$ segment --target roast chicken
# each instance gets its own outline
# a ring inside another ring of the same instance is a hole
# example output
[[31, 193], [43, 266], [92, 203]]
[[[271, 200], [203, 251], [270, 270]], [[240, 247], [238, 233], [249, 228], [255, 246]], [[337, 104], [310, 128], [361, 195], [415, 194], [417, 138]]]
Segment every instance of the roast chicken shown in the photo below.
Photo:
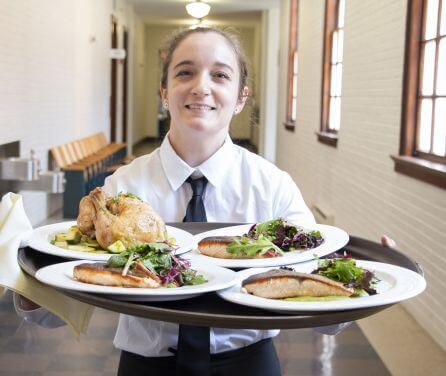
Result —
[[95, 238], [101, 247], [105, 248], [119, 240], [127, 247], [145, 243], [164, 241], [166, 230], [164, 222], [158, 214], [148, 204], [132, 194], [127, 194], [121, 193], [112, 197], [107, 196], [101, 188], [96, 188], [81, 200], [77, 222], [80, 232], [90, 237]]

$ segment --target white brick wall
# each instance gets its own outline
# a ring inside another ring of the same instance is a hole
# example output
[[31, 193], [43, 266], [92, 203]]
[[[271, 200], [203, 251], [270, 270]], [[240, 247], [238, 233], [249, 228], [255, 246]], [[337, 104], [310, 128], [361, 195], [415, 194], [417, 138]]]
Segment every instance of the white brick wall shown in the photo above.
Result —
[[[425, 271], [428, 287], [424, 294], [405, 303], [405, 307], [442, 347], [446, 349], [446, 302], [445, 291], [446, 247], [446, 191], [394, 172], [390, 155], [398, 152], [399, 143], [407, 0], [346, 0], [342, 113], [338, 147], [334, 148], [318, 143], [315, 133], [320, 125], [324, 0], [301, 0], [299, 22], [299, 57], [300, 61], [297, 128], [295, 133], [290, 133], [279, 127], [277, 164], [290, 172], [298, 184], [308, 204], [316, 204], [335, 216], [336, 225], [345, 229], [351, 234], [375, 240], [384, 232], [397, 241], [398, 249], [418, 261]], [[282, 39], [281, 62], [286, 61], [287, 38]], [[282, 3], [284, 21], [288, 22], [287, 0]], [[281, 93], [285, 93], [286, 77], [282, 68]], [[281, 102], [281, 122], [285, 115], [284, 95]]]
[[[14, 1], [0, 0], [0, 144], [20, 139], [22, 156], [28, 156], [30, 149], [34, 149], [38, 158], [42, 160], [42, 165], [46, 170], [48, 150], [54, 146], [101, 131], [108, 133], [108, 111], [110, 78], [108, 52], [110, 44], [110, 16], [112, 12], [112, 0], [106, 0], [20, 0]], [[38, 193], [24, 192], [25, 209], [34, 225], [45, 219], [48, 213], [61, 205], [60, 198]], [[96, 42], [90, 41], [93, 36]]]

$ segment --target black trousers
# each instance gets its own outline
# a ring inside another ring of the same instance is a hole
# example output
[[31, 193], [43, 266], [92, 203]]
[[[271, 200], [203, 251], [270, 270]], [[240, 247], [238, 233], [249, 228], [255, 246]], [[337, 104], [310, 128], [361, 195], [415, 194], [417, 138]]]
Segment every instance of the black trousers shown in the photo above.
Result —
[[[274, 346], [273, 341], [269, 338], [243, 348], [231, 351], [211, 355], [211, 376], [234, 376], [238, 375], [249, 376], [280, 376], [280, 364]], [[176, 376], [176, 361], [175, 356], [161, 357], [146, 357], [124, 351], [122, 351], [118, 371], [118, 376], [140, 376], [144, 375], [157, 376]]]

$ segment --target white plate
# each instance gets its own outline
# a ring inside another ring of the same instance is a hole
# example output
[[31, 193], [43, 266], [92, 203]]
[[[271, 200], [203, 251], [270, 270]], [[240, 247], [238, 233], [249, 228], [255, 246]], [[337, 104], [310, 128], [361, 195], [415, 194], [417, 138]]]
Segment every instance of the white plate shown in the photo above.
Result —
[[206, 278], [207, 282], [201, 285], [185, 286], [178, 288], [129, 288], [97, 285], [80, 282], [73, 278], [73, 270], [74, 266], [90, 261], [79, 260], [55, 264], [48, 266], [38, 270], [35, 277], [40, 281], [54, 287], [75, 291], [99, 294], [111, 297], [118, 300], [135, 301], [165, 301], [187, 299], [208, 292], [224, 289], [233, 285], [237, 279], [237, 273], [227, 269], [216, 266], [208, 266], [198, 262], [192, 262], [191, 268], [196, 270]]
[[[68, 221], [44, 226], [34, 229], [28, 242], [28, 246], [41, 252], [71, 259], [77, 259], [103, 261], [108, 259], [112, 254], [108, 254], [90, 253], [65, 249], [52, 245], [50, 242], [54, 237], [56, 233], [66, 232], [69, 228], [69, 227], [77, 225], [76, 221]], [[176, 254], [180, 254], [190, 251], [195, 245], [193, 235], [183, 230], [170, 226], [166, 226], [169, 237], [174, 237], [179, 248], [176, 252]]]
[[[248, 294], [241, 289], [241, 284], [243, 280], [252, 275], [266, 271], [272, 268], [258, 269], [249, 269], [238, 272], [238, 280], [236, 284], [225, 290], [218, 292], [218, 295], [224, 299], [234, 303], [281, 313], [293, 313], [348, 310], [378, 306], [395, 303], [411, 298], [421, 293], [426, 288], [426, 280], [420, 275], [410, 270], [390, 264], [358, 260], [356, 264], [374, 272], [379, 280], [377, 287], [378, 294], [370, 296], [331, 301], [319, 302], [313, 302], [287, 301], [263, 298]], [[292, 265], [295, 270], [301, 272], [308, 273], [317, 268], [317, 261], [308, 262]]]
[[[190, 257], [195, 260], [206, 260], [208, 263], [225, 267], [234, 268], [266, 267], [273, 266], [279, 266], [302, 262], [314, 259], [316, 255], [321, 257], [334, 252], [347, 244], [349, 240], [349, 236], [343, 229], [331, 226], [318, 224], [313, 226], [309, 231], [314, 230], [320, 231], [324, 239], [323, 243], [315, 248], [303, 251], [299, 251], [287, 252], [282, 256], [270, 258], [248, 259], [225, 259], [210, 257], [199, 253], [196, 249], [192, 252]], [[194, 239], [196, 244], [204, 238], [212, 236], [233, 236], [242, 235], [248, 232], [252, 224], [243, 225], [220, 228], [195, 235]]]

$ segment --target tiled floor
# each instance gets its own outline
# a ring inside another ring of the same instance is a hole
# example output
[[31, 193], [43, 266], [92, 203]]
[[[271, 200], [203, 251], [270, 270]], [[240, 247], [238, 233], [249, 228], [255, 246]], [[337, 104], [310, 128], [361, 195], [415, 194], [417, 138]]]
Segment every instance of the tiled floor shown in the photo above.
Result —
[[[27, 323], [16, 315], [12, 302], [11, 294], [7, 293], [0, 301], [0, 376], [83, 376], [116, 375], [120, 352], [113, 347], [112, 342], [117, 322], [118, 314], [100, 309], [96, 309], [89, 327], [87, 334], [76, 340], [67, 326], [52, 329], [48, 329]], [[336, 336], [323, 335], [310, 329], [282, 331], [275, 341], [284, 376], [310, 375], [333, 376], [342, 375], [346, 376], [389, 375], [387, 370], [356, 324], [354, 324]]]

